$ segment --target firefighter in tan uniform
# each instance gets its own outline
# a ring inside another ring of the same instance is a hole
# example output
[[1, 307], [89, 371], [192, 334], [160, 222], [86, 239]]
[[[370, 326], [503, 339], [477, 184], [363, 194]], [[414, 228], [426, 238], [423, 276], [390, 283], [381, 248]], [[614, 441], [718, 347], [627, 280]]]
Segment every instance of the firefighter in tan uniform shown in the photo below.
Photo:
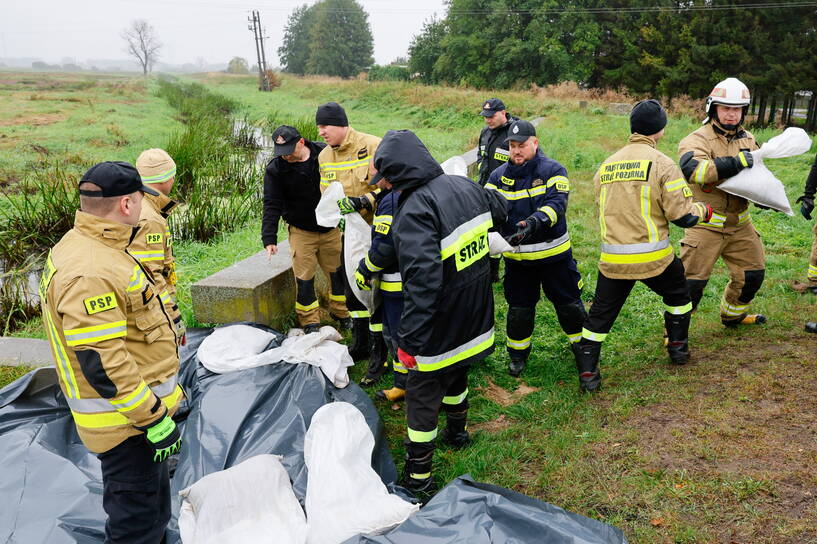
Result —
[[[371, 225], [376, 194], [369, 185], [370, 178], [373, 174], [372, 159], [381, 139], [375, 136], [359, 132], [349, 126], [345, 110], [336, 102], [330, 102], [317, 107], [316, 122], [319, 134], [328, 144], [319, 154], [319, 160], [322, 192], [332, 182], [341, 182], [346, 197], [337, 202], [342, 214], [357, 212]], [[353, 343], [349, 351], [354, 361], [370, 356], [368, 376], [372, 377], [383, 373], [382, 367], [387, 364], [387, 351], [382, 331], [382, 318], [376, 315], [371, 317], [365, 305], [357, 299], [348, 282], [343, 261], [341, 256], [341, 272], [345, 285], [347, 307], [353, 322]], [[365, 385], [373, 381], [365, 378], [361, 381]]]
[[762, 285], [765, 273], [765, 260], [764, 249], [759, 235], [752, 223], [747, 200], [718, 189], [719, 183], [754, 165], [751, 151], [758, 149], [754, 136], [741, 127], [750, 101], [749, 89], [736, 78], [728, 78], [715, 86], [706, 102], [707, 117], [703, 126], [684, 138], [679, 144], [680, 166], [697, 200], [709, 204], [713, 209], [712, 218], [687, 231], [681, 243], [681, 253], [694, 309], [698, 306], [717, 259], [722, 258], [729, 270], [730, 279], [721, 301], [720, 312], [722, 323], [728, 326], [765, 323], [766, 319], [764, 315], [748, 313], [749, 305]]
[[139, 225], [140, 229], [129, 246], [129, 252], [138, 259], [151, 274], [155, 282], [159, 296], [174, 324], [179, 345], [186, 345], [185, 326], [176, 299], [176, 263], [173, 254], [171, 233], [168, 224], [168, 217], [179, 203], [169, 198], [175, 181], [176, 165], [172, 158], [162, 149], [154, 148], [142, 152], [135, 163], [144, 184], [150, 186], [159, 193], [157, 197], [146, 193], [142, 203], [142, 209]]
[[181, 436], [171, 417], [185, 394], [177, 383], [179, 360], [173, 323], [160, 299], [154, 279], [126, 249], [138, 227], [143, 194], [159, 195], [143, 184], [134, 166], [123, 162], [105, 162], [88, 169], [79, 183], [81, 211], [77, 211], [74, 226], [51, 250], [40, 282], [40, 294], [44, 325], [51, 345], [60, 386], [70, 408], [81, 441], [100, 458], [103, 483], [103, 506], [107, 514], [106, 542], [156, 544], [163, 540], [165, 527], [171, 515], [167, 458], [181, 450]]
[[630, 113], [631, 134], [628, 144], [603, 162], [594, 179], [602, 242], [597, 285], [594, 300], [583, 328], [577, 356], [580, 384], [582, 391], [594, 391], [600, 387], [601, 377], [598, 367], [601, 346], [637, 280], [641, 281], [662, 298], [665, 306], [664, 317], [668, 338], [668, 351], [671, 362], [682, 365], [689, 359], [688, 332], [692, 307], [681, 262], [675, 255], [669, 239], [669, 222], [686, 229], [710, 217], [711, 209], [707, 205], [693, 201], [693, 195], [676, 164], [668, 157], [656, 149], [656, 143], [663, 136], [667, 118], [666, 113], [656, 100], [646, 100], [637, 104]]

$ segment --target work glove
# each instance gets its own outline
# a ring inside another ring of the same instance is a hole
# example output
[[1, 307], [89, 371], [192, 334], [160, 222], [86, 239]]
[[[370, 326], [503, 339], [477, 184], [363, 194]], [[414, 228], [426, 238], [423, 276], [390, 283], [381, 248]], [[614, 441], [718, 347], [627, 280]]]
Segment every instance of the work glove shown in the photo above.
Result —
[[371, 210], [371, 205], [368, 199], [364, 197], [345, 197], [337, 201], [338, 206], [342, 215], [344, 215], [365, 209]]
[[[545, 222], [533, 215], [522, 221], [519, 221], [516, 225], [517, 231], [506, 240], [512, 245], [515, 246], [522, 244], [534, 234], [538, 230], [539, 226]], [[549, 217], [546, 222], [549, 223]]]
[[355, 278], [356, 284], [359, 289], [367, 291], [371, 289], [370, 279], [365, 275], [364, 275], [359, 268], [355, 273]]
[[176, 454], [181, 450], [182, 440], [178, 429], [174, 421], [165, 410], [165, 415], [152, 424], [145, 427], [135, 427], [145, 433], [148, 444], [153, 448], [154, 452], [153, 461], [156, 463], [164, 462], [170, 456]]
[[738, 171], [739, 171], [745, 168], [750, 168], [754, 165], [754, 160], [752, 154], [747, 151], [741, 151], [733, 158], [736, 162], [736, 166]]
[[812, 212], [814, 209], [814, 200], [813, 196], [808, 196], [804, 194], [797, 199], [795, 203], [801, 203], [801, 207], [800, 210], [801, 214], [805, 219], [810, 220], [812, 219]]
[[345, 230], [345, 218], [341, 218], [338, 224], [337, 228], [338, 228], [340, 232], [344, 232]]
[[414, 356], [410, 355], [401, 348], [398, 347], [397, 354], [399, 360], [404, 367], [408, 369], [416, 369], [417, 365], [416, 360]]

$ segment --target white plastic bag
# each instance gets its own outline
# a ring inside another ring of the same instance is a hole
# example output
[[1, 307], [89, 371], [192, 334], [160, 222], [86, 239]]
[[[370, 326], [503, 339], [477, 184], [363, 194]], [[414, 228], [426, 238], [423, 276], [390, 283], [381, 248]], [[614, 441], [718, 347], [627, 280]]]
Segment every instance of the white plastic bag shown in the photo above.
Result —
[[373, 290], [362, 290], [357, 287], [355, 277], [355, 272], [361, 259], [365, 258], [371, 245], [371, 228], [358, 213], [351, 213], [346, 215], [346, 222], [344, 234], [344, 261], [347, 280], [357, 299], [366, 306], [370, 313], [374, 311]]
[[467, 177], [467, 165], [463, 157], [458, 155], [450, 158], [440, 165], [446, 175], [457, 175]]
[[315, 412], [304, 440], [304, 459], [309, 473], [305, 504], [308, 522], [308, 544], [336, 544], [358, 534], [376, 534], [384, 532], [400, 524], [420, 508], [388, 492], [381, 479], [371, 466], [374, 438], [361, 412], [351, 404], [343, 402], [325, 404]]
[[316, 222], [321, 226], [333, 228], [337, 227], [342, 216], [336, 202], [345, 197], [343, 188], [340, 182], [332, 182], [323, 193], [315, 211]]
[[773, 138], [761, 146], [759, 150], [751, 152], [755, 163], [751, 168], [747, 168], [720, 184], [718, 188], [724, 191], [747, 199], [755, 203], [772, 208], [792, 217], [793, 213], [783, 185], [764, 164], [764, 159], [789, 157], [806, 153], [811, 147], [811, 140], [806, 132], [802, 129], [794, 127], [789, 127], [781, 134]]
[[241, 463], [225, 470], [206, 475], [191, 486], [178, 493], [183, 498], [178, 521], [181, 538], [184, 544], [241, 544], [259, 542], [285, 542], [295, 544], [306, 543], [307, 524], [305, 515], [293, 491], [289, 477], [278, 456], [263, 454], [248, 459]]
[[500, 255], [507, 252], [517, 252], [519, 247], [513, 247], [497, 232], [489, 232], [488, 237], [490, 255]]

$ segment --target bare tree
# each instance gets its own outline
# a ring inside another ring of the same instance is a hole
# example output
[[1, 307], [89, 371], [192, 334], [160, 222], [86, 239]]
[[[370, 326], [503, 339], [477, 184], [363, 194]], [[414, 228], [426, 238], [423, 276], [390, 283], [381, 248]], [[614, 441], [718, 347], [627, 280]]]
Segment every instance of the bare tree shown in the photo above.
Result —
[[126, 42], [126, 52], [136, 58], [142, 67], [144, 76], [150, 72], [158, 58], [158, 52], [162, 45], [158, 39], [155, 29], [145, 20], [140, 19], [132, 21], [131, 26], [122, 32], [122, 37]]

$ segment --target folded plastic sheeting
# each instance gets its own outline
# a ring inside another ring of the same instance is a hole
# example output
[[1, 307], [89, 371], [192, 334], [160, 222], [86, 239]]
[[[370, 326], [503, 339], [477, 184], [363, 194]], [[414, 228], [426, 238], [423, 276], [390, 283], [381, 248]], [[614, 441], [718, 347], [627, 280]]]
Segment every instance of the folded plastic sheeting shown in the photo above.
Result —
[[[307, 483], [307, 472], [303, 458], [304, 436], [314, 413], [325, 404], [336, 401], [349, 402], [361, 411], [376, 440], [371, 465], [386, 485], [395, 482], [396, 470], [384, 438], [379, 417], [368, 396], [355, 383], [339, 390], [328, 382], [317, 368], [307, 365], [269, 365], [222, 375], [211, 373], [196, 362], [197, 348], [211, 330], [188, 330], [188, 346], [181, 350], [182, 360], [180, 382], [189, 396], [176, 417], [181, 427], [184, 444], [171, 484], [173, 515], [168, 531], [168, 544], [180, 542], [176, 520], [181, 502], [178, 492], [189, 487], [206, 475], [234, 466], [256, 455], [273, 453], [281, 456], [296, 496], [303, 505]], [[104, 541], [105, 515], [102, 506], [102, 488], [99, 461], [81, 444], [53, 368], [43, 368], [26, 375], [0, 391], [0, 542], [12, 544], [100, 543]], [[283, 340], [283, 335], [275, 333], [277, 345]]]
[[534, 542], [552, 544], [627, 544], [627, 540], [619, 529], [589, 518], [569, 512], [555, 506], [500, 487], [473, 481], [468, 474], [456, 479], [443, 489], [423, 508], [394, 530], [379, 536], [358, 536], [347, 540], [343, 544], [365, 544], [369, 543], [390, 544], [525, 544]]
[[795, 127], [789, 127], [781, 134], [771, 139], [755, 151], [751, 152], [755, 164], [750, 168], [746, 168], [734, 176], [721, 183], [718, 188], [724, 191], [747, 199], [753, 202], [785, 213], [789, 216], [793, 215], [789, 201], [786, 195], [784, 186], [764, 164], [765, 159], [790, 157], [803, 154], [811, 148], [811, 140], [805, 130]]
[[302, 544], [306, 543], [307, 527], [303, 510], [292, 490], [288, 475], [278, 456], [265, 454], [256, 456], [228, 469], [208, 475], [180, 493], [184, 499], [178, 521], [183, 544], [242, 544], [268, 541], [273, 534], [278, 541], [293, 544]]
[[203, 341], [198, 351], [199, 361], [210, 371], [221, 374], [275, 363], [305, 363], [318, 367], [335, 386], [341, 388], [349, 384], [348, 374], [346, 369], [354, 364], [348, 352], [348, 348], [340, 343], [342, 336], [333, 328], [329, 326], [321, 327], [319, 331], [307, 335], [301, 334], [288, 336], [280, 346], [268, 347], [277, 338], [273, 333], [247, 325], [238, 324], [218, 328]]
[[305, 505], [308, 523], [308, 544], [337, 544], [348, 538], [358, 534], [378, 534], [394, 527], [401, 523], [419, 508], [417, 504], [412, 504], [389, 492], [369, 462], [374, 445], [374, 438], [360, 411], [350, 404], [338, 402], [322, 406], [313, 416], [312, 422], [305, 438], [304, 456], [309, 475]]

